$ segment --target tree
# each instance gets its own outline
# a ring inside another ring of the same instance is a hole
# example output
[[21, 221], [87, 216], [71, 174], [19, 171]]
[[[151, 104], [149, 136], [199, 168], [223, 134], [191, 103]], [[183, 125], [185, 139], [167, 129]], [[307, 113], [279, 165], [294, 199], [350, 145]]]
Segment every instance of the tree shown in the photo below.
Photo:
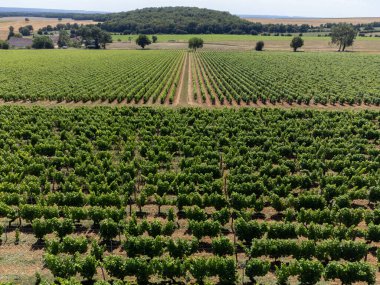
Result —
[[30, 30], [26, 27], [21, 27], [20, 26], [19, 31], [22, 36], [30, 36], [31, 34]]
[[33, 39], [33, 41], [32, 48], [37, 49], [54, 49], [54, 44], [51, 38], [47, 36], [41, 36]]
[[13, 37], [15, 36], [14, 29], [13, 25], [12, 27], [11, 25], [9, 28], [8, 40]]
[[264, 45], [265, 45], [263, 41], [260, 41], [256, 43], [256, 45], [255, 50], [258, 51], [262, 51], [264, 47]]
[[149, 39], [147, 35], [139, 35], [137, 39], [136, 40], [136, 44], [143, 48], [144, 50], [144, 48], [152, 43], [150, 39]]
[[64, 30], [62, 30], [59, 32], [58, 47], [61, 48], [65, 46], [68, 46], [70, 41], [70, 36], [68, 32]]
[[156, 43], [158, 41], [158, 37], [155, 35], [153, 35], [152, 38], [153, 43]]
[[200, 38], [195, 37], [190, 39], [188, 44], [190, 49], [193, 49], [195, 51], [199, 48], [203, 48], [204, 40]]
[[331, 31], [331, 43], [335, 45], [339, 46], [339, 52], [341, 51], [345, 51], [346, 48], [352, 46], [357, 35], [357, 33], [352, 25], [346, 23], [342, 23], [333, 27]]
[[304, 45], [304, 41], [301, 37], [297, 36], [299, 37], [294, 37], [291, 42], [290, 47], [292, 47], [294, 51], [295, 52]]
[[102, 30], [99, 35], [99, 42], [102, 48], [105, 49], [106, 49], [106, 44], [108, 43], [112, 43], [112, 36], [111, 34], [107, 32]]
[[80, 36], [85, 44], [87, 48], [100, 49], [101, 47], [104, 49], [106, 48], [106, 44], [112, 42], [112, 38], [111, 34], [103, 30], [96, 26], [92, 25], [85, 25], [87, 26], [82, 26], [78, 29], [77, 34], [77, 36]]

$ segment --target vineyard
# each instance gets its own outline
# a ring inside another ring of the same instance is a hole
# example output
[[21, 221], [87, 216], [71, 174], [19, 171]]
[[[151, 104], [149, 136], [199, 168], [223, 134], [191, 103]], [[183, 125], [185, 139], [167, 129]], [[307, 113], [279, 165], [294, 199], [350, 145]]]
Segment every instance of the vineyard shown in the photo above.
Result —
[[261, 103], [270, 103], [274, 104], [284, 102], [291, 104], [323, 104], [380, 105], [380, 78], [378, 74], [380, 65], [376, 55], [350, 55], [318, 53], [298, 54], [283, 53], [211, 52], [201, 52], [194, 55], [194, 64], [196, 85], [194, 95], [195, 99], [201, 97], [202, 102], [206, 102], [207, 96], [213, 104], [229, 105], [234, 104], [242, 105]]
[[77, 102], [98, 101], [134, 103], [173, 103], [179, 82], [180, 72], [185, 53], [180, 51], [164, 52], [139, 52], [133, 51], [125, 52], [121, 51], [93, 52], [71, 50], [66, 52], [58, 51], [46, 51], [42, 52], [18, 51], [8, 52], [0, 55], [2, 64], [0, 68], [0, 98], [6, 101], [18, 101], [27, 100], [34, 101], [41, 100]]
[[271, 106], [285, 104], [292, 106], [311, 106], [354, 107], [358, 106], [376, 108], [380, 105], [380, 63], [376, 54], [349, 53], [345, 54], [327, 53], [235, 52], [205, 51], [191, 52], [167, 50], [163, 51], [132, 51], [118, 50], [94, 52], [80, 50], [50, 51], [23, 51], [7, 51], [0, 54], [0, 100], [7, 102], [36, 102], [45, 101], [61, 103], [84, 103], [130, 105], [162, 105], [185, 106], [190, 105], [211, 107], [230, 106]]
[[[264, 284], [316, 284], [320, 282], [350, 284], [357, 282], [374, 285], [380, 278], [376, 273], [380, 259], [380, 113], [373, 111], [349, 112], [330, 112], [271, 109], [184, 109], [123, 107], [119, 108], [46, 108], [0, 107], [0, 222], [1, 237], [0, 254], [6, 247], [21, 248], [26, 237], [34, 239], [29, 251], [43, 249], [43, 258], [38, 273], [48, 271], [50, 278], [65, 284], [75, 284], [84, 280], [89, 284], [121, 284], [125, 281], [140, 284], [218, 284], [251, 284], [256, 282]], [[199, 64], [193, 74], [205, 74], [211, 80], [213, 71], [226, 75], [225, 82], [235, 86], [238, 80], [251, 80], [253, 76], [228, 78], [224, 64], [235, 56], [210, 53], [198, 53], [193, 60]], [[166, 62], [168, 71], [183, 60], [183, 53], [146, 54], [147, 60]], [[235, 74], [244, 75], [245, 68], [254, 62], [255, 56], [236, 55]], [[132, 66], [134, 59], [122, 57], [118, 60], [132, 63], [124, 70], [138, 73], [142, 70]], [[101, 74], [94, 52], [94, 67], [85, 71]], [[68, 77], [59, 79], [63, 88], [70, 80], [70, 69], [64, 69]], [[104, 70], [108, 72], [123, 81], [122, 70]], [[214, 62], [224, 57], [218, 70], [213, 69]], [[0, 283], [7, 272], [3, 271], [0, 257]], [[104, 82], [100, 88], [111, 88], [113, 84]], [[37, 68], [40, 72], [46, 67], [42, 61]], [[296, 79], [289, 80], [289, 91]], [[347, 85], [347, 90], [356, 89], [355, 85]], [[90, 89], [78, 89], [83, 95]], [[359, 63], [367, 58], [357, 57]], [[245, 56], [253, 60], [244, 62]], [[361, 79], [370, 80], [368, 74]], [[77, 62], [78, 69], [85, 67]], [[110, 53], [108, 60], [115, 60]]]

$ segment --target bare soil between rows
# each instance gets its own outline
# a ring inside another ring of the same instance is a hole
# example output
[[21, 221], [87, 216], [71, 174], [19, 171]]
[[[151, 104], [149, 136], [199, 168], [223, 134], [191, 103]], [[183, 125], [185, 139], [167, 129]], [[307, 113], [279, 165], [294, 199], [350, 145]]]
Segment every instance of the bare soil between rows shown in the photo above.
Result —
[[[35, 107], [59, 107], [70, 108], [93, 107], [161, 107], [165, 108], [186, 107], [194, 107], [212, 109], [235, 108], [235, 109], [244, 108], [271, 108], [303, 110], [312, 110], [341, 111], [345, 110], [350, 111], [356, 110], [358, 111], [369, 110], [380, 111], [380, 106], [372, 105], [352, 105], [344, 104], [346, 105], [336, 104], [335, 105], [329, 104], [325, 105], [312, 103], [308, 105], [304, 104], [290, 104], [285, 102], [276, 104], [268, 103], [264, 104], [260, 102], [247, 104], [243, 102], [239, 105], [236, 104], [232, 105], [227, 104], [223, 105], [212, 105], [211, 102], [201, 103], [200, 99], [197, 103], [192, 99], [187, 101], [182, 98], [175, 104], [162, 104], [136, 103], [132, 102], [128, 103], [124, 100], [119, 103], [117, 101], [111, 102], [106, 101], [82, 102], [84, 101], [73, 102], [61, 101], [63, 102], [45, 100], [30, 102], [32, 101], [11, 101], [5, 102], [4, 100], [0, 100], [0, 106], [12, 106]], [[190, 100], [191, 104], [186, 103]], [[181, 93], [181, 97], [185, 94]], [[188, 97], [192, 95], [189, 93]]]

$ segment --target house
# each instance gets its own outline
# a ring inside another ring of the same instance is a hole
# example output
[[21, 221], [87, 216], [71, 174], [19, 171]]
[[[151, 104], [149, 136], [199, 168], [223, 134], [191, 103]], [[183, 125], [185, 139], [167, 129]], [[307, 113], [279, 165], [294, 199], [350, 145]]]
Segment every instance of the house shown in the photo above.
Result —
[[33, 43], [33, 40], [30, 38], [21, 38], [13, 37], [9, 39], [8, 42], [11, 48], [24, 48], [31, 47]]

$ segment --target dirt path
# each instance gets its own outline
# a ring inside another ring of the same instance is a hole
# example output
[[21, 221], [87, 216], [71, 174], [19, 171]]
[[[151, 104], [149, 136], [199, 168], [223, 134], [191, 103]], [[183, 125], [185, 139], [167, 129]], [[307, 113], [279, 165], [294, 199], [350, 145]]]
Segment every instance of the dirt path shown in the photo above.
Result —
[[181, 106], [187, 106], [188, 104], [188, 97], [190, 97], [189, 88], [189, 53], [186, 53], [185, 58], [183, 62], [183, 68], [181, 72], [181, 77], [179, 86], [175, 96], [174, 105], [176, 106], [180, 105]]
[[189, 56], [188, 65], [188, 87], [187, 85], [188, 90], [187, 93], [188, 91], [187, 104], [193, 106], [194, 104], [194, 99], [193, 95], [194, 93], [193, 86], [192, 61], [192, 53], [189, 53], [188, 56]]
[[194, 98], [196, 97], [192, 97], [196, 105], [200, 106], [203, 104], [202, 99], [202, 97], [200, 88], [200, 82], [197, 75], [197, 64], [195, 60], [195, 58], [192, 54], [192, 63], [191, 61], [192, 67], [192, 76], [194, 75], [195, 84], [197, 95], [197, 99]]

